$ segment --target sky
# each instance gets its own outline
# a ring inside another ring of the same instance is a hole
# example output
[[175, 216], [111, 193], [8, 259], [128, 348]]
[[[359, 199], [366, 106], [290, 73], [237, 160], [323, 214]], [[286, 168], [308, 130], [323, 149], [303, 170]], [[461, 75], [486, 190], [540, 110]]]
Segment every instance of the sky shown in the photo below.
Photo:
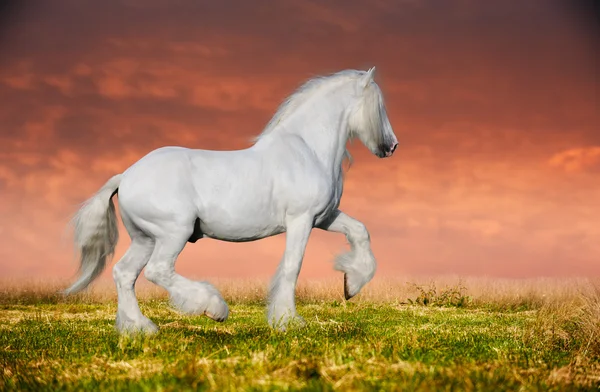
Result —
[[[244, 149], [260, 133], [284, 98], [309, 78], [342, 70], [377, 68], [376, 80], [383, 92], [390, 120], [400, 144], [393, 158], [378, 159], [356, 140], [349, 148], [355, 161], [347, 175], [340, 209], [367, 225], [378, 264], [377, 276], [400, 278], [417, 275], [489, 276], [506, 278], [600, 276], [600, 123], [597, 73], [598, 19], [592, 10], [593, 2], [544, 0], [518, 1], [351, 0], [339, 1], [294, 0], [280, 1], [108, 0], [104, 1], [59, 0], [53, 1], [3, 2], [0, 8], [0, 260], [0, 279], [73, 279], [78, 268], [68, 223], [80, 204], [105, 183], [153, 149], [167, 145], [219, 150]], [[185, 276], [200, 278], [269, 278], [283, 254], [285, 234], [249, 243], [229, 243], [203, 239], [185, 248], [175, 268]], [[312, 230], [300, 278], [342, 277], [331, 268], [333, 258], [348, 247], [343, 235]], [[130, 240], [122, 225], [114, 263], [126, 249]], [[102, 279], [111, 278], [108, 267]]]

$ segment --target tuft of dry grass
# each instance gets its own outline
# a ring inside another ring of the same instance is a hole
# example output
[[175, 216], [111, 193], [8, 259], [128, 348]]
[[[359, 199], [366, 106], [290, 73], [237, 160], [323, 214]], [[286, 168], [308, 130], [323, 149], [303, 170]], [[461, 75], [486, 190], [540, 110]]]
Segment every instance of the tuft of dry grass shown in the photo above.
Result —
[[523, 343], [540, 351], [549, 350], [568, 353], [572, 353], [569, 363], [562, 367], [553, 370], [548, 379], [549, 383], [553, 385], [559, 384], [576, 385], [588, 388], [600, 385], [600, 280], [589, 280], [587, 285], [581, 285], [577, 293], [567, 298], [560, 296], [546, 298], [535, 314], [535, 318], [530, 324], [523, 338]]
[[583, 296], [583, 304], [580, 319], [583, 343], [581, 353], [582, 356], [590, 356], [600, 360], [600, 279], [593, 282], [592, 286], [593, 290], [588, 294]]

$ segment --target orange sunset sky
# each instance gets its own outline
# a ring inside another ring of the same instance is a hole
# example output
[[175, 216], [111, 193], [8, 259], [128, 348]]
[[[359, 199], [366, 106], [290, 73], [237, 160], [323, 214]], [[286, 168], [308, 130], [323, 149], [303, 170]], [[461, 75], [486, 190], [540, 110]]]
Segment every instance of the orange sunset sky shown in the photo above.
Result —
[[[572, 276], [600, 276], [600, 127], [597, 73], [598, 26], [588, 2], [543, 0], [517, 1], [308, 0], [264, 1], [125, 0], [117, 1], [51, 1], [3, 2], [0, 30], [0, 278], [35, 278], [72, 279], [77, 267], [67, 223], [80, 204], [114, 174], [119, 173], [153, 149], [169, 144], [206, 149], [242, 149], [262, 130], [282, 100], [309, 77], [349, 68], [365, 69], [374, 66], [400, 146], [392, 159], [376, 159], [357, 141], [350, 148], [355, 160], [346, 180], [341, 209], [368, 225], [379, 267], [376, 277], [449, 274], [503, 277]], [[270, 277], [284, 250], [284, 235], [249, 243], [229, 243], [205, 240], [186, 246], [176, 268], [188, 277]], [[342, 235], [314, 230], [308, 245], [301, 278], [338, 276], [330, 260], [347, 246]], [[130, 242], [123, 225], [115, 259], [120, 257]], [[102, 279], [111, 277], [108, 267]]]

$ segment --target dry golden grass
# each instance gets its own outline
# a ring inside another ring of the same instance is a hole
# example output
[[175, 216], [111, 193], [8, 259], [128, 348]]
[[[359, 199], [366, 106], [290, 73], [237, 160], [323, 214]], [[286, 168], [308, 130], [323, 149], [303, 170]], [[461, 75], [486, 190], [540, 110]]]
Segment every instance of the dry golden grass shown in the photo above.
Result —
[[[445, 290], [462, 288], [461, 293], [468, 297], [471, 304], [479, 306], [487, 305], [505, 309], [539, 309], [545, 304], [579, 302], [597, 295], [600, 279], [578, 278], [553, 278], [507, 279], [476, 277], [465, 278], [450, 276], [425, 277], [421, 276], [390, 279], [377, 277], [365, 287], [359, 295], [352, 299], [353, 302], [386, 303], [405, 303], [410, 299], [415, 299], [420, 293], [419, 288], [429, 289], [434, 288], [438, 293]], [[51, 281], [33, 280], [28, 281], [0, 279], [0, 301], [13, 303], [20, 300], [62, 300], [69, 301], [69, 298], [63, 298], [59, 291], [67, 287], [69, 282], [55, 280]], [[220, 290], [226, 300], [234, 303], [255, 302], [263, 302], [267, 295], [268, 281], [260, 279], [233, 279], [213, 278], [208, 280]], [[307, 302], [330, 301], [343, 301], [343, 281], [341, 277], [333, 279], [300, 280], [297, 290], [298, 300]], [[103, 303], [115, 301], [117, 297], [114, 283], [107, 279], [94, 282], [86, 292], [73, 297], [78, 301], [87, 301]], [[165, 290], [140, 278], [135, 289], [140, 300], [159, 299], [167, 299]]]

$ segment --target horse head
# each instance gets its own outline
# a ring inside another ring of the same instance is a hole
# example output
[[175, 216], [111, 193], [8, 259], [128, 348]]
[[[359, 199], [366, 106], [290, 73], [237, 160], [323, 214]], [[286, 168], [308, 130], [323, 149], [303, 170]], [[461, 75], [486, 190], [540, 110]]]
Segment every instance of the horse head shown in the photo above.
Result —
[[397, 148], [398, 142], [388, 118], [382, 94], [380, 88], [374, 80], [375, 67], [372, 68], [362, 74], [356, 81], [355, 89], [357, 97], [356, 103], [351, 109], [348, 122], [351, 137], [356, 137], [375, 155], [382, 158], [391, 156]]

